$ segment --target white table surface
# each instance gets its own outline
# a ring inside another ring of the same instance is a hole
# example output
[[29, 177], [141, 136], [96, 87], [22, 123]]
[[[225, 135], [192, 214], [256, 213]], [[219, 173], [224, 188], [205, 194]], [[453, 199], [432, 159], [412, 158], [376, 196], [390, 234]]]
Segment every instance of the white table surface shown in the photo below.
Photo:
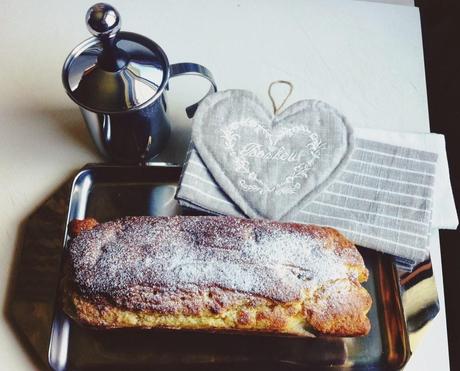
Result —
[[[255, 91], [269, 104], [266, 92], [269, 83], [280, 78], [294, 82], [295, 89], [290, 101], [309, 97], [327, 101], [343, 112], [355, 126], [424, 132], [429, 130], [422, 44], [418, 9], [409, 6], [389, 5], [349, 0], [243, 1], [228, 0], [208, 1], [112, 1], [122, 15], [124, 29], [143, 34], [155, 40], [165, 49], [171, 62], [196, 61], [212, 69], [220, 89], [241, 88]], [[0, 24], [0, 57], [2, 61], [0, 79], [0, 206], [0, 303], [4, 303], [6, 286], [12, 270], [12, 258], [19, 242], [18, 225], [58, 187], [85, 163], [102, 161], [92, 145], [76, 106], [66, 97], [60, 78], [62, 64], [69, 51], [78, 43], [89, 36], [84, 24], [84, 13], [93, 1], [70, 1], [22, 2], [3, 0]], [[449, 370], [449, 365], [440, 251], [438, 234], [434, 233], [431, 246], [433, 265], [440, 297], [441, 311], [426, 332], [405, 370]], [[207, 88], [195, 78], [171, 82], [170, 105], [175, 126], [171, 143], [177, 150], [166, 151], [160, 158], [178, 162], [182, 160], [188, 139], [190, 123], [183, 114], [182, 107]], [[35, 368], [4, 317], [0, 324], [0, 370], [27, 370]], [[391, 0], [405, 5], [413, 1]]]

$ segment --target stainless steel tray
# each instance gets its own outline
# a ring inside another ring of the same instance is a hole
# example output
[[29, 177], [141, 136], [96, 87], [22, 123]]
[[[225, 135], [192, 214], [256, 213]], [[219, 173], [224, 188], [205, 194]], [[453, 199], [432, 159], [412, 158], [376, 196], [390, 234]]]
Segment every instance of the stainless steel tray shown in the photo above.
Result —
[[[402, 368], [410, 356], [409, 336], [401, 298], [400, 279], [392, 257], [366, 249], [360, 248], [371, 276], [365, 286], [373, 298], [373, 305], [369, 315], [373, 328], [368, 336], [359, 338], [301, 338], [285, 336], [250, 335], [158, 330], [95, 330], [78, 325], [65, 315], [57, 300], [49, 347], [49, 364], [55, 370], [77, 370], [212, 369], [280, 369], [354, 369], [390, 370]], [[101, 222], [128, 215], [159, 215], [198, 214], [193, 211], [179, 207], [174, 197], [181, 171], [180, 167], [164, 166], [132, 167], [128, 166], [88, 165], [75, 177], [71, 191], [67, 223], [74, 218], [94, 217]], [[436, 309], [429, 305], [422, 311], [412, 310], [414, 331], [421, 327], [436, 314]], [[405, 276], [412, 289], [417, 280], [415, 276]], [[64, 246], [67, 241], [67, 231]]]

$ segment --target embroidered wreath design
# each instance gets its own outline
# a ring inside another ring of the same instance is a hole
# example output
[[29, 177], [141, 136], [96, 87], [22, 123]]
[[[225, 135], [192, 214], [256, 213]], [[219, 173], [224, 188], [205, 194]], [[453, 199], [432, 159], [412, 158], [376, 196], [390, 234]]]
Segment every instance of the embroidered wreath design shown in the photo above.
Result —
[[[255, 119], [248, 119], [246, 120], [233, 122], [221, 130], [225, 148], [231, 156], [233, 167], [237, 173], [244, 175], [244, 178], [239, 178], [238, 183], [243, 191], [263, 194], [272, 193], [276, 195], [295, 194], [301, 187], [299, 180], [308, 178], [310, 171], [321, 155], [321, 149], [325, 147], [326, 143], [322, 142], [318, 134], [311, 131], [306, 127], [301, 125], [289, 128], [279, 128], [276, 137]], [[251, 169], [249, 160], [234, 148], [241, 137], [237, 130], [241, 127], [244, 127], [252, 129], [265, 135], [268, 139], [271, 146], [275, 145], [284, 137], [292, 137], [296, 135], [305, 135], [309, 140], [303, 148], [309, 155], [306, 160], [293, 167], [292, 173], [282, 181], [272, 186], [268, 186], [265, 182], [258, 178], [258, 174]]]

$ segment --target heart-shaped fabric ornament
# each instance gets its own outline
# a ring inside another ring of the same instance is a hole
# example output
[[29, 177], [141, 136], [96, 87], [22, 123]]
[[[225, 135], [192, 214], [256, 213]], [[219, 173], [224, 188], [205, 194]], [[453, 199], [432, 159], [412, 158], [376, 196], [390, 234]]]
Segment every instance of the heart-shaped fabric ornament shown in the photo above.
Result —
[[200, 156], [217, 183], [248, 217], [288, 220], [291, 212], [307, 203], [335, 178], [350, 156], [353, 145], [353, 133], [345, 118], [334, 108], [323, 102], [315, 100], [305, 100], [294, 103], [279, 114], [272, 115], [254, 93], [242, 90], [229, 90], [216, 93], [205, 99], [200, 105], [195, 115], [192, 140]]

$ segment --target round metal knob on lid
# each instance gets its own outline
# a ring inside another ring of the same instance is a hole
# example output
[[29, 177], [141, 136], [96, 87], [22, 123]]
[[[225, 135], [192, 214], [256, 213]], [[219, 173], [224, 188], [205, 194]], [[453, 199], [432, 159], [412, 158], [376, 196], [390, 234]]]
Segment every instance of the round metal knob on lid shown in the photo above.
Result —
[[110, 72], [116, 72], [126, 66], [129, 61], [129, 57], [126, 52], [116, 46], [115, 39], [116, 36], [121, 27], [120, 16], [116, 9], [110, 5], [103, 3], [98, 3], [91, 7], [86, 14], [86, 18], [87, 26], [90, 32], [101, 40], [103, 49], [101, 54], [98, 58], [98, 65], [104, 70]]
[[87, 11], [86, 18], [87, 27], [92, 34], [99, 37], [106, 35], [110, 37], [114, 36], [119, 31], [121, 27], [121, 23], [120, 16], [118, 12], [115, 8], [108, 4], [103, 3], [99, 3], [94, 5]]

